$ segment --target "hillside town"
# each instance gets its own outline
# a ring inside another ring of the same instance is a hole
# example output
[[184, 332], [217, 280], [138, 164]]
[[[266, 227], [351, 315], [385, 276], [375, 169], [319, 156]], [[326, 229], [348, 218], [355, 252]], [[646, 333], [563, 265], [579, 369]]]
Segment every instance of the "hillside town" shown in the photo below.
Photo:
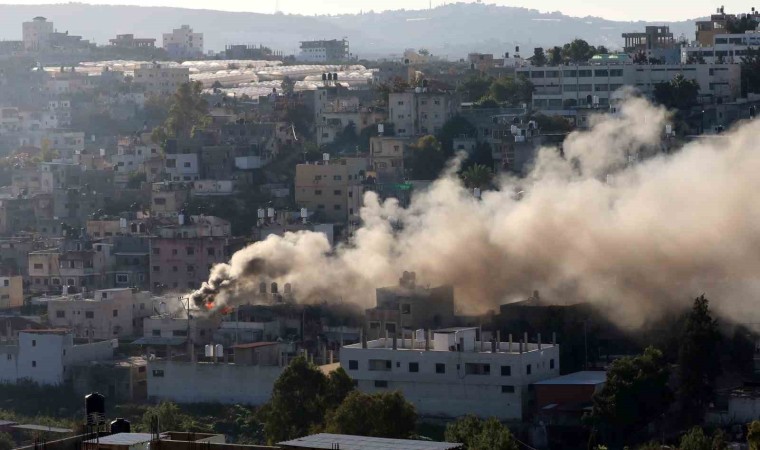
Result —
[[[755, 253], [757, 240], [732, 241], [732, 227], [756, 229], [752, 195], [715, 198], [707, 171], [672, 175], [695, 183], [684, 190], [664, 182], [673, 212], [688, 194], [700, 195], [706, 208], [672, 220], [645, 212], [629, 226], [645, 230], [659, 219], [685, 236], [690, 222], [707, 221], [712, 230], [691, 240], [666, 242], [650, 257], [632, 231], [613, 236], [568, 219], [564, 211], [580, 203], [589, 214], [606, 205], [637, 201], [618, 193], [647, 176], [668, 178], [666, 164], [694, 150], [708, 169], [723, 170], [704, 148], [757, 150], [756, 116], [760, 103], [760, 11], [730, 13], [720, 6], [688, 36], [676, 37], [667, 26], [632, 27], [613, 49], [580, 39], [546, 48], [507, 47], [502, 54], [472, 52], [455, 58], [435, 55], [423, 48], [399, 49], [399, 57], [369, 60], [353, 53], [348, 36], [302, 42], [296, 52], [243, 42], [209, 50], [193, 24], [167, 24], [163, 37], [120, 34], [100, 44], [56, 27], [56, 17], [34, 16], [19, 25], [19, 41], [0, 41], [0, 448], [47, 449], [382, 449], [759, 449], [760, 443], [760, 333], [752, 291], [744, 290], [742, 308], [727, 308], [720, 297], [734, 275], [751, 284], [756, 261], [717, 257], [718, 276], [707, 263], [657, 273], [658, 264], [674, 264], [669, 244], [686, 253], [706, 240], [726, 252]], [[585, 251], [597, 232], [604, 241], [628, 240], [615, 261], [635, 255], [648, 276], [591, 263], [610, 247]], [[601, 169], [585, 160], [608, 141], [621, 147], [621, 160]], [[581, 185], [564, 208], [550, 202], [568, 188], [542, 189], [564, 183]], [[576, 278], [573, 261], [585, 261], [577, 271], [603, 273], [590, 287]], [[735, 204], [746, 216], [711, 213], [712, 204]], [[736, 163], [737, 183], [753, 175], [754, 166]], [[565, 230], [532, 242], [527, 231]], [[634, 290], [651, 302], [617, 301]], [[554, 249], [552, 239], [573, 241], [569, 248]], [[610, 189], [601, 199], [590, 195], [592, 189]], [[458, 238], [466, 245], [447, 249]]]

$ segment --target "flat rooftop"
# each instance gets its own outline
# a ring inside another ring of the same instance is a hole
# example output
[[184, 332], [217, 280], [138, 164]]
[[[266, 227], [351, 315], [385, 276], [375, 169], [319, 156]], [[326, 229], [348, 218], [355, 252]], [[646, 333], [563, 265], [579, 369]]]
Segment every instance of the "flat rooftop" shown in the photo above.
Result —
[[42, 431], [56, 433], [73, 433], [73, 430], [69, 429], [60, 428], [41, 425], [29, 424], [24, 424], [20, 425], [15, 425], [11, 428], [18, 429], [34, 431]]
[[86, 444], [114, 445], [126, 446], [130, 446], [152, 441], [153, 437], [150, 433], [119, 433], [111, 435], [85, 441]]
[[278, 445], [290, 448], [324, 449], [328, 450], [339, 448], [342, 450], [450, 450], [462, 448], [462, 444], [458, 443], [454, 443], [423, 441], [369, 437], [323, 433], [317, 434], [279, 443]]
[[566, 375], [533, 383], [535, 385], [598, 385], [606, 382], [606, 372], [602, 371], [581, 371]]

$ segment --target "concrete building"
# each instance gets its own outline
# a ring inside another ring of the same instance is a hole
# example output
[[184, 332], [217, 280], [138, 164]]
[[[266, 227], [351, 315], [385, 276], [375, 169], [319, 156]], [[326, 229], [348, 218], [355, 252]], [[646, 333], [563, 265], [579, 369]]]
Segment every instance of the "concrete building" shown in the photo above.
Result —
[[315, 63], [338, 62], [348, 61], [351, 57], [349, 49], [349, 42], [345, 39], [340, 40], [335, 39], [331, 40], [305, 41], [300, 42], [300, 52], [297, 58], [299, 61]]
[[167, 177], [170, 181], [180, 182], [181, 181], [187, 182], [197, 180], [200, 178], [199, 159], [197, 153], [180, 153], [176, 154], [172, 153], [165, 156], [165, 170]]
[[[143, 338], [153, 339], [158, 338], [166, 340], [178, 338], [183, 341], [188, 341], [194, 346], [199, 346], [209, 344], [212, 342], [214, 332], [219, 326], [221, 318], [215, 315], [205, 316], [193, 316], [188, 320], [187, 316], [184, 311], [179, 310], [173, 314], [153, 315], [148, 318], [144, 319], [144, 325]], [[182, 307], [183, 305], [171, 302], [171, 298], [167, 297], [163, 301], [166, 305], [167, 310], [177, 306]], [[165, 306], [158, 306], [159, 310]]]
[[696, 62], [703, 62], [707, 64], [740, 64], [743, 58], [748, 54], [748, 50], [760, 48], [760, 31], [749, 31], [742, 34], [716, 34], [710, 44], [705, 46], [701, 45], [694, 45], [686, 46], [681, 48], [681, 62], [685, 63]]
[[675, 40], [668, 26], [646, 26], [644, 32], [639, 32], [623, 33], [624, 45], [624, 52], [630, 54], [642, 55], [649, 59], [654, 59], [667, 64], [674, 64], [679, 62], [680, 58], [678, 49], [679, 45]]
[[107, 339], [131, 337], [142, 335], [143, 319], [154, 314], [156, 305], [152, 295], [148, 292], [141, 292], [128, 288], [116, 288], [95, 291], [91, 297], [80, 294], [66, 295], [46, 301], [47, 307], [48, 319], [51, 325], [57, 328], [66, 328], [71, 330], [76, 337], [81, 338]]
[[48, 22], [45, 17], [38, 16], [29, 22], [23, 22], [22, 27], [22, 38], [24, 50], [33, 52], [37, 52], [48, 49], [50, 45], [50, 37], [54, 31], [54, 27], [53, 22]]
[[209, 403], [261, 405], [269, 401], [274, 383], [287, 365], [289, 361], [287, 345], [275, 342], [259, 342], [248, 344], [241, 344], [232, 348], [233, 362], [227, 362], [228, 357], [215, 359], [207, 358], [203, 363], [176, 359], [153, 359], [148, 362], [148, 397], [152, 400], [169, 400], [180, 403]]
[[454, 93], [439, 91], [432, 91], [425, 88], [417, 88], [400, 93], [393, 93], [389, 94], [388, 120], [394, 124], [396, 136], [403, 137], [413, 137], [427, 135], [435, 135], [439, 133], [446, 122], [458, 114], [460, 107], [459, 99]]
[[42, 385], [59, 385], [69, 378], [71, 366], [97, 361], [112, 359], [113, 355], [114, 342], [110, 340], [87, 344], [74, 345], [73, 334], [65, 330], [28, 330], [19, 332], [17, 342], [0, 346], [0, 382], [15, 383], [21, 380], [29, 380]]
[[195, 33], [189, 25], [183, 25], [179, 28], [174, 30], [170, 33], [163, 33], [163, 47], [171, 58], [190, 58], [202, 56], [204, 45], [202, 33]]
[[298, 206], [318, 214], [322, 220], [346, 223], [359, 214], [363, 192], [362, 185], [365, 179], [367, 171], [370, 167], [368, 157], [346, 157], [336, 160], [324, 160], [320, 162], [308, 164], [300, 164], [296, 165], [295, 188], [295, 201]]
[[699, 46], [709, 46], [713, 44], [716, 35], [725, 34], [729, 29], [729, 23], [734, 22], [743, 17], [753, 20], [756, 23], [760, 22], [760, 12], [753, 10], [751, 14], [736, 15], [732, 14], [726, 14], [723, 7], [719, 7], [715, 14], [712, 14], [708, 20], [696, 21], [696, 41]]
[[133, 34], [123, 34], [115, 36], [117, 37], [109, 40], [110, 45], [115, 47], [136, 49], [137, 48], [154, 48], [156, 40], [155, 38], [135, 38]]
[[179, 212], [190, 197], [190, 186], [182, 182], [157, 182], [152, 184], [151, 195], [151, 213], [158, 217], [176, 217]]
[[387, 336], [392, 336], [402, 330], [410, 330], [439, 328], [453, 325], [455, 319], [454, 292], [452, 286], [443, 286], [431, 288], [417, 285], [414, 273], [405, 272], [396, 287], [377, 288], [376, 293], [377, 306], [366, 310], [365, 315], [369, 339], [377, 339]]
[[356, 383], [359, 390], [369, 393], [399, 391], [415, 406], [418, 413], [423, 416], [449, 418], [470, 414], [486, 418], [495, 417], [501, 420], [520, 421], [529, 410], [531, 401], [529, 387], [532, 383], [559, 376], [559, 346], [552, 344], [513, 342], [484, 341], [478, 335], [478, 328], [440, 329], [426, 336], [424, 330], [411, 338], [386, 338], [345, 346], [341, 350], [341, 366]]
[[741, 84], [740, 68], [736, 65], [683, 64], [675, 65], [656, 64], [640, 65], [615, 63], [597, 64], [592, 63], [584, 65], [549, 67], [529, 67], [517, 69], [517, 73], [530, 79], [535, 88], [532, 101], [533, 108], [539, 110], [568, 108], [578, 106], [609, 105], [614, 99], [615, 92], [625, 86], [633, 87], [644, 95], [651, 96], [657, 84], [669, 82], [677, 75], [682, 74], [686, 79], [696, 80], [700, 87], [700, 101], [704, 103], [733, 100], [739, 95]]
[[0, 310], [5, 309], [15, 308], [23, 306], [24, 297], [23, 294], [23, 280], [22, 276], [0, 276]]
[[146, 94], [151, 95], [158, 95], [165, 96], [174, 94], [181, 85], [190, 81], [189, 74], [189, 68], [183, 67], [175, 67], [157, 63], [150, 63], [148, 64], [143, 64], [139, 67], [134, 69], [134, 75], [132, 83], [143, 88]]
[[370, 158], [372, 167], [377, 176], [379, 181], [392, 181], [403, 180], [405, 176], [404, 165], [404, 158], [411, 140], [407, 138], [402, 138], [386, 136], [370, 137]]

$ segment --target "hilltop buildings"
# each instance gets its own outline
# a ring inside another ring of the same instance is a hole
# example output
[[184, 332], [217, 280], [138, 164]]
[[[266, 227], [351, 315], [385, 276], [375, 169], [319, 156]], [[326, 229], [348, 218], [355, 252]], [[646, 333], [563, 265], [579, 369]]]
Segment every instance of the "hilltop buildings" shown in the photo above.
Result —
[[300, 44], [300, 52], [298, 56], [299, 61], [314, 63], [345, 62], [349, 60], [351, 55], [349, 49], [349, 42], [345, 39], [340, 40], [335, 39], [331, 40], [303, 41]]
[[202, 56], [204, 51], [203, 33], [197, 33], [188, 25], [183, 25], [177, 29], [173, 29], [171, 33], [163, 33], [163, 48], [171, 58], [190, 58]]

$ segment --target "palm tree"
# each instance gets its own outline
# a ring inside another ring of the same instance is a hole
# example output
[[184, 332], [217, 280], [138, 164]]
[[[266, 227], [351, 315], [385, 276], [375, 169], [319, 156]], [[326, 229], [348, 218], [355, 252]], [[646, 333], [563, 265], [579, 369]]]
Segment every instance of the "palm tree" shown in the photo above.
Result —
[[474, 164], [462, 172], [461, 176], [465, 184], [469, 188], [479, 188], [481, 189], [490, 185], [492, 180], [493, 175], [490, 168], [481, 164]]

